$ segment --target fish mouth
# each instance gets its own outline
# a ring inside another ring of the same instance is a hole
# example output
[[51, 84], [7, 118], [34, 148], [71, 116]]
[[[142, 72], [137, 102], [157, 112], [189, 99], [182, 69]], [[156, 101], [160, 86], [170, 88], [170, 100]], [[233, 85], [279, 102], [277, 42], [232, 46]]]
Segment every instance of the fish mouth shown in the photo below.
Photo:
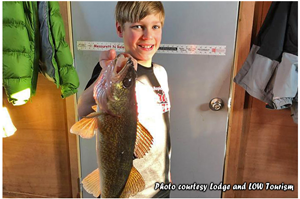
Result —
[[125, 64], [122, 68], [118, 70], [118, 67], [116, 67], [116, 71], [118, 75], [122, 75], [123, 74], [128, 70], [130, 66], [133, 66], [133, 63], [130, 57], [129, 57]]
[[120, 78], [124, 76], [124, 73], [125, 75], [131, 66], [136, 72], [137, 68], [137, 62], [133, 57], [128, 54], [119, 54], [115, 60], [115, 66], [114, 70], [115, 78], [119, 79]]

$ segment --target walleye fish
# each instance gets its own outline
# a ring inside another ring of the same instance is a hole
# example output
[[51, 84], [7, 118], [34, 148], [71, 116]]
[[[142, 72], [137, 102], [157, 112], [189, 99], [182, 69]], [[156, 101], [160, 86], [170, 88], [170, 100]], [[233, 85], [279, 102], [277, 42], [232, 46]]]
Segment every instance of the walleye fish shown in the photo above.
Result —
[[94, 197], [98, 197], [101, 192], [101, 197], [107, 198], [128, 197], [136, 194], [144, 189], [145, 183], [142, 176], [133, 166], [133, 154], [138, 158], [142, 158], [150, 149], [153, 142], [153, 138], [149, 132], [137, 121], [137, 105], [135, 93], [136, 67], [136, 61], [130, 55], [124, 54], [120, 54], [116, 59], [112, 61], [110, 65], [103, 70], [96, 81], [93, 95], [97, 105], [92, 108], [96, 111], [90, 114], [73, 125], [70, 132], [76, 134], [84, 138], [92, 138], [96, 133], [96, 147], [98, 167], [82, 181], [84, 187], [88, 193], [93, 194]]

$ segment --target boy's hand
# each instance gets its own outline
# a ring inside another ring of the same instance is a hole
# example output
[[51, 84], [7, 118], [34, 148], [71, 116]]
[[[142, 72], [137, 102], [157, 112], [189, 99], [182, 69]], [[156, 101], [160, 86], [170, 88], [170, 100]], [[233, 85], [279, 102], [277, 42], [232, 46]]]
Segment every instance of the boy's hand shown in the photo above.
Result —
[[111, 50], [101, 52], [99, 59], [100, 66], [103, 68], [107, 67], [110, 62], [116, 58], [116, 51], [113, 49], [109, 49]]
[[[107, 51], [102, 51], [100, 55], [99, 60], [100, 65], [102, 68], [106, 68], [110, 63], [111, 61], [115, 59], [117, 55], [115, 49], [111, 49]], [[137, 71], [137, 66], [138, 62], [129, 54], [125, 53], [122, 54], [126, 57], [131, 57], [132, 62], [133, 60], [135, 70]]]

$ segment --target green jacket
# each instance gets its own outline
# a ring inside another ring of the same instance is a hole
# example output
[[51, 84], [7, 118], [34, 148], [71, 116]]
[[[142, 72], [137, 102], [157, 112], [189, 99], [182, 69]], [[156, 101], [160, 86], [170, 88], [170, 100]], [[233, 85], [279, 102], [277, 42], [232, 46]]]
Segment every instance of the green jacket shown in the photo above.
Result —
[[79, 81], [77, 73], [73, 65], [73, 61], [69, 47], [65, 40], [65, 31], [63, 21], [59, 10], [59, 6], [58, 2], [9, 2], [7, 1], [3, 3], [3, 84], [9, 101], [15, 105], [21, 105], [26, 103], [36, 92], [38, 72], [42, 72], [47, 78], [55, 83], [57, 87], [61, 87], [61, 93], [63, 98], [67, 97], [77, 92]]

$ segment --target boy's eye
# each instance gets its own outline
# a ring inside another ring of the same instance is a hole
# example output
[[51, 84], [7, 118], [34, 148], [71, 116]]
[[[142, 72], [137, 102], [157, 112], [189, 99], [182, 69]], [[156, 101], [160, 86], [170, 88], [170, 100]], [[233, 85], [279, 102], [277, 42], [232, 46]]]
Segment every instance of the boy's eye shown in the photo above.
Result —
[[136, 25], [131, 28], [139, 29], [143, 27], [140, 25]]
[[153, 29], [159, 29], [161, 27], [159, 25], [155, 25], [154, 24]]

